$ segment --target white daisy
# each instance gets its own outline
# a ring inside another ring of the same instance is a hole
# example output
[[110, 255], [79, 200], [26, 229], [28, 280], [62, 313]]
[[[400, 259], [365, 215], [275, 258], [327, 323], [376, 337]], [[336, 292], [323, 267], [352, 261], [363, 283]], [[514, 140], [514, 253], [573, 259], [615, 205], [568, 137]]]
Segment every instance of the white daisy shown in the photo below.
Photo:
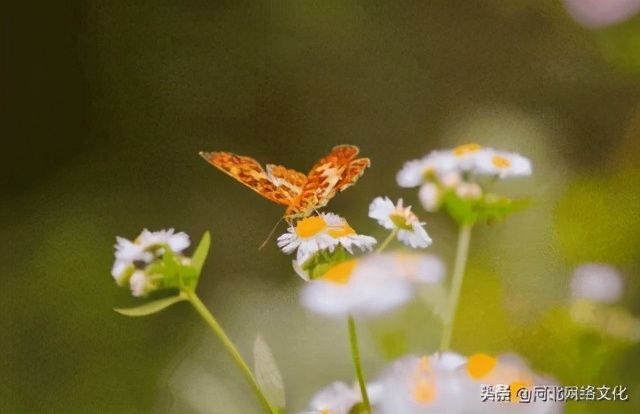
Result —
[[[111, 274], [118, 285], [124, 286], [129, 282], [134, 296], [142, 296], [146, 294], [151, 286], [151, 284], [145, 283], [143, 276], [146, 275], [142, 270], [151, 263], [162, 255], [164, 247], [167, 246], [174, 254], [178, 255], [189, 246], [190, 242], [187, 234], [183, 232], [175, 233], [174, 229], [162, 230], [154, 232], [145, 229], [132, 241], [122, 237], [116, 237], [115, 254], [115, 260], [111, 270]], [[135, 280], [131, 279], [135, 276]]]
[[151, 232], [145, 228], [136, 240], [136, 243], [149, 247], [154, 246], [166, 245], [175, 253], [180, 253], [190, 245], [190, 241], [189, 237], [186, 233], [182, 232], [175, 233], [175, 231], [172, 227], [171, 229]]
[[476, 175], [485, 175], [496, 176], [500, 178], [516, 177], [521, 176], [528, 176], [532, 174], [532, 165], [529, 159], [519, 154], [511, 152], [503, 151], [488, 148], [480, 151], [475, 159], [475, 165], [473, 171]]
[[571, 281], [571, 288], [572, 296], [577, 299], [585, 299], [597, 302], [608, 303], [615, 303], [621, 298], [624, 288], [624, 284], [620, 273], [613, 267], [609, 265], [596, 263], [580, 265], [575, 271]]
[[296, 261], [301, 265], [319, 251], [324, 250], [333, 251], [339, 244], [349, 252], [353, 254], [355, 246], [363, 251], [370, 251], [377, 242], [372, 236], [358, 235], [343, 217], [330, 213], [321, 213], [320, 215], [312, 216], [298, 221], [295, 227], [291, 226], [286, 233], [280, 236], [276, 242], [284, 253], [290, 254], [297, 250]]
[[414, 283], [434, 283], [440, 281], [443, 275], [431, 256], [397, 254], [389, 253], [387, 254], [372, 254], [361, 258], [344, 261], [332, 267], [320, 278], [311, 281], [305, 285], [301, 293], [301, 303], [310, 310], [326, 316], [343, 317], [350, 315], [362, 317], [376, 316], [396, 308], [410, 300], [415, 292]]
[[[562, 404], [550, 401], [544, 402], [540, 400], [518, 403], [523, 395], [521, 389], [532, 390], [535, 385], [558, 385], [555, 381], [550, 378], [538, 375], [530, 369], [527, 363], [520, 356], [510, 353], [494, 357], [490, 355], [480, 353], [470, 356], [465, 366], [458, 368], [464, 375], [464, 384], [465, 394], [469, 397], [465, 398], [465, 411], [482, 414], [549, 414], [562, 412]], [[482, 387], [488, 385], [499, 386], [508, 386], [510, 403], [501, 402], [483, 401], [480, 397], [482, 393]]]
[[399, 413], [408, 414], [461, 414], [464, 398], [462, 377], [458, 369], [466, 363], [466, 358], [457, 354], [448, 352], [441, 354], [436, 354], [429, 356], [410, 356], [404, 357], [392, 363], [382, 376], [383, 395], [380, 399], [378, 413], [383, 414], [395, 414]]
[[476, 143], [466, 144], [460, 145], [450, 150], [456, 160], [456, 170], [460, 172], [467, 172], [471, 171], [476, 167], [478, 159], [487, 149]]
[[395, 206], [388, 197], [376, 197], [369, 206], [369, 217], [377, 220], [380, 225], [390, 230], [396, 230], [398, 239], [405, 244], [413, 248], [423, 248], [428, 246], [433, 242], [424, 228], [424, 223], [419, 221], [416, 215], [411, 211], [411, 207], [403, 207], [403, 202], [400, 198]]
[[448, 173], [456, 170], [458, 165], [456, 157], [449, 151], [433, 151], [423, 158], [406, 162], [402, 169], [397, 174], [396, 179], [399, 186], [404, 187], [416, 187], [424, 183], [430, 178], [434, 178], [441, 177]]

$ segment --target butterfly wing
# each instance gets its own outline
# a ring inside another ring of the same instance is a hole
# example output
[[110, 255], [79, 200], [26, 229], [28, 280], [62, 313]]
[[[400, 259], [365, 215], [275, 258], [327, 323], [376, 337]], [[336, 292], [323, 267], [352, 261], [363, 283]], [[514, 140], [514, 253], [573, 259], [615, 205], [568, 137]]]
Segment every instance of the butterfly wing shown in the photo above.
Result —
[[289, 169], [281, 165], [267, 164], [266, 167], [266, 171], [267, 175], [272, 182], [278, 186], [283, 186], [288, 188], [297, 195], [301, 192], [302, 188], [306, 182], [308, 176], [293, 169]]
[[356, 159], [350, 162], [348, 166], [343, 173], [341, 178], [337, 185], [339, 191], [343, 191], [356, 183], [359, 178], [364, 174], [365, 169], [370, 166], [370, 158], [359, 158], [361, 159]]
[[[201, 152], [200, 154], [206, 161], [269, 200], [282, 205], [289, 206], [300, 192], [289, 186], [279, 185], [273, 179], [282, 170], [278, 169], [276, 174], [270, 176], [257, 161], [250, 157], [242, 156], [227, 152]], [[295, 171], [280, 167], [285, 170], [295, 172]]]
[[[356, 180], [343, 179], [345, 173], [357, 155], [359, 151], [358, 147], [351, 145], [341, 145], [333, 148], [330, 153], [317, 162], [312, 168], [308, 175], [305, 183], [300, 194], [295, 198], [285, 214], [286, 217], [303, 217], [309, 215], [315, 209], [323, 207], [331, 200], [340, 189], [339, 185], [342, 182], [345, 189]], [[361, 176], [363, 168], [358, 169], [354, 165], [354, 173], [356, 169]], [[354, 174], [348, 174], [348, 177], [354, 177]]]

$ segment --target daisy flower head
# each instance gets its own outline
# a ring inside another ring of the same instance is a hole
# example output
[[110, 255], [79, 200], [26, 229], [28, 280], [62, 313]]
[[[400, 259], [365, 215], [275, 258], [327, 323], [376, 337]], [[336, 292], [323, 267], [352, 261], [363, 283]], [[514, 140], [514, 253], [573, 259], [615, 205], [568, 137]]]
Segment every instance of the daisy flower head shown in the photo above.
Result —
[[483, 175], [494, 176], [502, 179], [510, 177], [530, 176], [532, 173], [532, 164], [529, 159], [517, 153], [498, 150], [488, 148], [481, 151], [475, 159], [475, 166], [473, 172], [477, 175]]
[[400, 171], [396, 174], [396, 180], [399, 186], [408, 188], [415, 187], [456, 170], [458, 165], [456, 157], [449, 151], [436, 150], [432, 152], [420, 159], [413, 160], [406, 162]]
[[428, 356], [407, 356], [393, 362], [389, 368], [384, 372], [380, 381], [383, 388], [383, 393], [379, 403], [379, 414], [395, 414], [399, 413], [408, 414], [461, 414], [464, 397], [463, 392], [463, 383], [459, 368], [466, 363], [466, 358], [454, 353], [449, 352]]
[[[379, 315], [396, 308], [409, 301], [412, 295], [412, 287], [409, 281], [394, 277], [381, 266], [379, 260], [368, 260], [363, 258], [344, 261], [332, 267], [319, 279], [313, 280], [305, 285], [301, 293], [301, 302], [304, 307], [316, 313], [330, 317], [343, 318], [349, 315], [360, 317], [370, 317]], [[389, 266], [388, 262], [383, 264]]]
[[337, 246], [341, 246], [351, 254], [356, 247], [362, 251], [370, 251], [377, 242], [374, 237], [357, 234], [344, 218], [332, 213], [321, 213], [321, 214], [308, 217], [298, 221], [295, 226], [290, 226], [286, 232], [278, 238], [277, 244], [284, 253], [289, 254], [296, 252], [296, 262], [301, 265], [318, 252], [324, 250], [333, 251]]
[[413, 248], [423, 248], [430, 245], [432, 241], [424, 227], [425, 222], [420, 222], [417, 216], [411, 210], [411, 206], [405, 207], [401, 198], [395, 205], [388, 197], [376, 197], [369, 206], [369, 217], [373, 218], [383, 227], [397, 232], [397, 238], [406, 245]]
[[[512, 353], [503, 354], [496, 357], [486, 354], [478, 353], [469, 357], [467, 363], [458, 369], [464, 374], [464, 389], [469, 398], [465, 398], [465, 411], [484, 414], [554, 414], [562, 412], [562, 404], [558, 402], [529, 399], [535, 386], [546, 385], [552, 386], [557, 384], [553, 379], [539, 375], [532, 371], [524, 359], [517, 355]], [[503, 401], [481, 401], [482, 387], [488, 386], [504, 387], [509, 396], [509, 405]]]
[[613, 267], [609, 265], [597, 263], [590, 263], [579, 266], [574, 272], [571, 282], [571, 292], [574, 299], [586, 299], [594, 302], [609, 303], [615, 303], [621, 298], [624, 288], [624, 284], [620, 273]]
[[305, 285], [301, 293], [301, 302], [304, 307], [318, 314], [336, 318], [351, 315], [362, 317], [374, 317], [397, 308], [410, 300], [414, 296], [416, 283], [436, 283], [443, 277], [434, 267], [429, 258], [414, 258], [407, 255], [388, 254], [373, 254], [358, 258], [345, 260], [331, 267], [322, 277], [312, 280]]
[[[166, 249], [170, 250], [174, 255], [179, 256], [190, 244], [190, 240], [187, 234], [182, 232], [175, 232], [174, 229], [162, 230], [154, 232], [144, 229], [133, 241], [122, 237], [116, 237], [115, 254], [115, 260], [111, 270], [111, 274], [118, 285], [123, 286], [129, 285], [134, 296], [144, 296], [157, 287], [152, 278], [147, 271], [150, 265], [158, 261], [164, 254]], [[188, 258], [179, 257], [184, 262]]]

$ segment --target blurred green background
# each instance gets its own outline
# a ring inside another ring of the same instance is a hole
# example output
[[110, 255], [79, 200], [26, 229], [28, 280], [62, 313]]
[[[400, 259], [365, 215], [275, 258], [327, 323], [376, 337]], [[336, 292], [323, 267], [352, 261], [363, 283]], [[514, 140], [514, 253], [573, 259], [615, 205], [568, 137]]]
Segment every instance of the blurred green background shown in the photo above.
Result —
[[[3, 145], [0, 232], [5, 247], [0, 252], [1, 310], [0, 411], [22, 413], [255, 413], [252, 396], [217, 342], [185, 303], [150, 318], [128, 319], [111, 310], [141, 302], [115, 286], [109, 273], [116, 234], [132, 238], [142, 229], [177, 228], [197, 239], [211, 229], [214, 245], [198, 292], [247, 355], [257, 332], [263, 332], [282, 368], [291, 409], [302, 409], [315, 390], [336, 379], [352, 380], [345, 326], [305, 313], [296, 301], [301, 282], [290, 269], [290, 258], [279, 253], [273, 241], [261, 253], [256, 250], [283, 211], [211, 168], [196, 155], [199, 150], [227, 150], [305, 170], [334, 144], [353, 143], [372, 159], [372, 166], [357, 186], [335, 198], [329, 209], [347, 217], [359, 232], [383, 235], [366, 216], [368, 202], [376, 195], [403, 196], [416, 205], [415, 193], [397, 188], [394, 177], [403, 162], [437, 148], [472, 141], [522, 152], [534, 161], [534, 178], [503, 185], [504, 193], [533, 196], [533, 207], [501, 224], [477, 229], [453, 346], [462, 353], [518, 351], [537, 368], [570, 385], [592, 382], [629, 385], [632, 402], [623, 405], [585, 404], [568, 407], [574, 413], [638, 413], [640, 347], [595, 336], [607, 357], [585, 378], [576, 367], [591, 366], [591, 348], [581, 351], [584, 340], [562, 316], [569, 296], [568, 283], [573, 268], [584, 261], [604, 261], [620, 268], [627, 284], [624, 302], [632, 313], [640, 314], [640, 214], [640, 18], [593, 31], [569, 18], [561, 2], [548, 0], [420, 1], [112, 1], [10, 2], [4, 14]], [[383, 365], [389, 340], [408, 352], [433, 352], [440, 329], [423, 304], [417, 303], [363, 329], [366, 368], [371, 378]], [[451, 263], [456, 230], [445, 217], [424, 215], [437, 253]]]

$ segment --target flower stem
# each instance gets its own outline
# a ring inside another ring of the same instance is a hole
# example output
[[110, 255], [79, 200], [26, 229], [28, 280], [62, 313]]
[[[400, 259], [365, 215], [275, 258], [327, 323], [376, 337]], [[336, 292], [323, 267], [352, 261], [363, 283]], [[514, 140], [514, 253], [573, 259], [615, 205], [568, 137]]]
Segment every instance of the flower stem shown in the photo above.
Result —
[[441, 352], [447, 351], [450, 348], [455, 318], [464, 277], [466, 263], [468, 256], [472, 225], [470, 224], [462, 224], [459, 229], [459, 233], [458, 238], [456, 254], [452, 279], [447, 304], [447, 308], [444, 319], [443, 330], [440, 347]]
[[349, 314], [348, 321], [348, 326], [351, 350], [354, 366], [360, 389], [363, 403], [366, 413], [372, 414], [371, 407], [366, 387], [366, 383], [362, 369], [357, 334], [354, 317]]
[[278, 410], [272, 406], [262, 391], [255, 378], [251, 370], [231, 340], [217, 321], [197, 295], [192, 289], [183, 289], [182, 291], [194, 308], [220, 340], [231, 357], [236, 364], [254, 392], [263, 407], [264, 411], [269, 414], [277, 414]]
[[394, 228], [389, 234], [386, 239], [382, 242], [376, 250], [375, 252], [377, 253], [381, 253], [396, 236], [398, 232], [398, 228]]

